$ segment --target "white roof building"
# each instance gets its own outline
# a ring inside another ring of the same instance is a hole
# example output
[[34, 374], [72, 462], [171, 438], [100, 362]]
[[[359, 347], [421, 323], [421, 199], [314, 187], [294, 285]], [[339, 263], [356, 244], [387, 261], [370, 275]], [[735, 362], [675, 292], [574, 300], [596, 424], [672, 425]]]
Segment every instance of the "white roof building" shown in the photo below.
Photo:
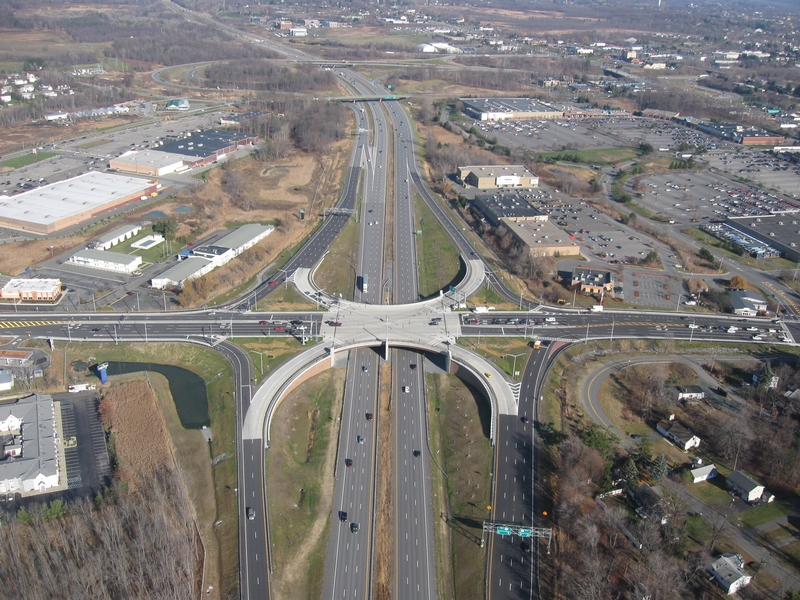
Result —
[[62, 285], [60, 279], [19, 279], [11, 278], [3, 287], [0, 291], [0, 298], [15, 300], [35, 300], [54, 301], [60, 297], [62, 289]]
[[744, 559], [739, 553], [724, 553], [708, 567], [709, 572], [713, 575], [718, 585], [724, 590], [726, 594], [732, 594], [750, 583], [752, 576], [748, 575], [744, 569]]
[[145, 150], [143, 151], [133, 151], [124, 153], [118, 157], [110, 160], [109, 167], [112, 169], [151, 176], [160, 176], [188, 169], [184, 164], [185, 156], [178, 154], [153, 150]]
[[213, 262], [204, 258], [196, 257], [189, 257], [166, 270], [156, 277], [151, 279], [151, 286], [157, 289], [175, 288], [181, 289], [185, 283], [202, 276], [213, 270], [216, 266]]
[[54, 414], [54, 403], [50, 395], [35, 394], [11, 404], [0, 405], [0, 432], [12, 436], [11, 443], [4, 446], [2, 454], [5, 458], [0, 461], [0, 493], [44, 491], [58, 485], [59, 473], [57, 454], [58, 433], [56, 429]]
[[142, 262], [141, 256], [116, 253], [101, 250], [87, 249], [83, 249], [71, 256], [67, 263], [94, 269], [111, 271], [123, 273], [131, 273], [139, 268]]
[[131, 238], [140, 232], [143, 228], [139, 225], [125, 225], [101, 236], [94, 242], [93, 249], [102, 250], [107, 250], [123, 241]]

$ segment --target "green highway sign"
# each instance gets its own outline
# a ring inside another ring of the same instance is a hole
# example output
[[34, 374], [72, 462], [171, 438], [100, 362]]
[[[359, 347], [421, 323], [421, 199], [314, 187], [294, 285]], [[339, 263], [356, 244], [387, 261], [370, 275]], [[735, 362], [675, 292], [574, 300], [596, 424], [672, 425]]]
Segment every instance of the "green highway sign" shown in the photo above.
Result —
[[531, 537], [531, 529], [527, 528], [519, 528], [518, 533], [519, 537], [523, 537], [528, 538], [526, 537]]
[[501, 535], [509, 535], [513, 532], [512, 531], [511, 527], [499, 526], [501, 527], [497, 527], [496, 532]]

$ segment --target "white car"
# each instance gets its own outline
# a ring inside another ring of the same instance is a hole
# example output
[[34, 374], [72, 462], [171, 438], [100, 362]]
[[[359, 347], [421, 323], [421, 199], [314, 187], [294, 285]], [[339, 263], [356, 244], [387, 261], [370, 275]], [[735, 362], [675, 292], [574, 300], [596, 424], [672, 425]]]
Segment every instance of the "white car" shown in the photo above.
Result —
[[404, 394], [405, 393], [410, 393], [410, 387], [408, 386], [403, 386], [402, 390]]
[[753, 335], [751, 339], [757, 341], [763, 340], [763, 337], [759, 335], [755, 334], [757, 335]]
[[756, 327], [752, 326], [750, 327], [749, 327], [745, 330], [752, 332], [756, 332], [760, 330]]
[[700, 326], [694, 323], [690, 324], [687, 326], [691, 329], [696, 329], [700, 328]]

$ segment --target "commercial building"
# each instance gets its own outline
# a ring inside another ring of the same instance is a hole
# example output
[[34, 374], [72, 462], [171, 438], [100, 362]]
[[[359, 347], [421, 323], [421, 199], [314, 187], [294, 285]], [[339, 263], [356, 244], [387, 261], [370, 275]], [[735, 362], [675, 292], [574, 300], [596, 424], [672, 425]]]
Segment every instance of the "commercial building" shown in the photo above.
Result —
[[713, 576], [716, 582], [724, 591], [728, 595], [736, 592], [750, 583], [752, 576], [748, 575], [744, 569], [745, 562], [742, 556], [737, 553], [724, 553], [707, 568]]
[[522, 165], [494, 165], [492, 166], [472, 166], [458, 167], [458, 178], [464, 186], [471, 186], [483, 190], [505, 188], [528, 188], [538, 187], [539, 183], [538, 177]]
[[151, 286], [158, 289], [172, 288], [181, 289], [185, 283], [202, 276], [216, 268], [225, 264], [269, 235], [275, 228], [271, 225], [247, 224], [222, 237], [211, 244], [195, 247], [187, 254], [179, 255], [187, 257], [178, 263], [151, 280]]
[[107, 250], [123, 241], [130, 239], [140, 232], [143, 228], [139, 225], [125, 225], [101, 236], [95, 241], [91, 243], [90, 248], [98, 250]]
[[60, 298], [62, 291], [62, 285], [60, 279], [15, 279], [11, 278], [3, 287], [0, 291], [0, 298], [9, 300], [54, 302]]
[[538, 119], [556, 119], [564, 117], [564, 112], [548, 104], [533, 99], [521, 98], [461, 98], [466, 114], [473, 118], [483, 121]]
[[768, 307], [766, 301], [756, 292], [745, 290], [734, 290], [730, 293], [734, 309], [734, 314], [742, 316], [756, 316], [760, 313], [766, 312]]
[[478, 195], [471, 201], [471, 205], [482, 214], [492, 226], [499, 226], [501, 217], [516, 221], [548, 221], [548, 216], [532, 206], [524, 199], [511, 195]]
[[701, 439], [695, 435], [690, 430], [674, 420], [662, 420], [657, 423], [657, 431], [677, 446], [683, 450], [688, 450], [694, 447], [699, 447]]
[[152, 278], [150, 283], [153, 288], [160, 289], [172, 288], [180, 290], [185, 283], [202, 276], [213, 270], [215, 266], [211, 261], [204, 258], [196, 257], [190, 257], [179, 262], [156, 277]]
[[193, 168], [210, 164], [221, 159], [240, 148], [248, 145], [252, 145], [258, 142], [258, 137], [236, 132], [215, 130], [206, 130], [199, 132], [188, 133], [185, 137], [165, 143], [158, 148], [158, 152], [176, 154], [182, 156], [184, 165], [189, 168]]
[[612, 292], [614, 287], [614, 272], [609, 270], [580, 267], [575, 267], [572, 272], [571, 285], [574, 288], [578, 286], [578, 291], [585, 294], [602, 295]]
[[165, 106], [166, 110], [172, 110], [185, 111], [189, 110], [190, 106], [188, 99], [174, 99], [168, 101]]
[[70, 257], [67, 262], [74, 265], [95, 269], [130, 274], [137, 270], [142, 263], [142, 256], [123, 254], [87, 248], [79, 251]]
[[43, 492], [58, 485], [59, 473], [57, 454], [58, 435], [54, 414], [54, 403], [50, 395], [34, 394], [11, 404], [0, 405], [0, 442], [2, 446], [0, 453], [0, 493], [17, 492]]
[[575, 256], [580, 255], [580, 246], [565, 232], [548, 221], [542, 221], [538, 220], [529, 222], [514, 218], [503, 217], [499, 219], [500, 223], [506, 226], [516, 241], [527, 248], [531, 256], [537, 257], [548, 256]]
[[156, 177], [185, 170], [184, 155], [152, 150], [132, 151], [126, 152], [118, 157], [110, 160], [109, 168], [121, 171]]
[[13, 196], [0, 196], [0, 226], [44, 235], [53, 233], [78, 224], [126, 204], [148, 196], [157, 190], [157, 185], [149, 181], [127, 176], [98, 172], [91, 172], [79, 176], [48, 185]]
[[759, 128], [740, 125], [733, 123], [717, 123], [713, 122], [697, 121], [687, 118], [686, 124], [704, 132], [722, 139], [730, 140], [743, 145], [777, 145], [785, 143], [785, 137], [780, 135], [773, 134], [765, 130]]
[[738, 220], [728, 225], [739, 231], [743, 237], [752, 241], [751, 246], [755, 249], [763, 248], [763, 252], [759, 250], [760, 256], [766, 257], [779, 255], [794, 262], [800, 262], [800, 237], [798, 233], [800, 229], [800, 219], [792, 207], [785, 213], [767, 217], [762, 217], [760, 221], [752, 219], [746, 220]]

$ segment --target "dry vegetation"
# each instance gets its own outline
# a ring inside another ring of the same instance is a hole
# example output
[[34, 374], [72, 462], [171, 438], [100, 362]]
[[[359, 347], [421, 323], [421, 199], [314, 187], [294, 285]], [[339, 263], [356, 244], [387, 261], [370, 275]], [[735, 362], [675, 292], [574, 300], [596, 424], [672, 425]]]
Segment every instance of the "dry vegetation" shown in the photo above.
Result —
[[66, 509], [57, 500], [43, 507], [20, 511], [17, 521], [0, 529], [0, 580], [15, 583], [15, 596], [23, 599], [60, 598], [156, 598], [183, 599], [198, 596], [203, 557], [192, 508], [184, 484], [174, 466], [165, 425], [147, 381], [139, 380], [105, 388], [100, 409], [105, 424], [111, 427], [112, 449], [118, 463], [115, 485], [93, 501], [84, 499]]

